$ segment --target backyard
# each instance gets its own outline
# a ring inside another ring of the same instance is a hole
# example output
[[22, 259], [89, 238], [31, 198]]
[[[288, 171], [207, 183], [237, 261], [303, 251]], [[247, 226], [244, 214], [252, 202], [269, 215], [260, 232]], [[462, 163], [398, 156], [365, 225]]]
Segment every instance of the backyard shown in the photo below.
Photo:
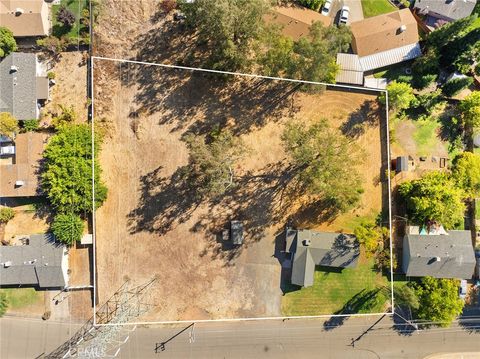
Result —
[[[96, 236], [98, 291], [101, 304], [128, 279], [137, 286], [155, 277], [151, 295], [156, 308], [144, 319], [148, 321], [280, 316], [282, 292], [280, 287], [281, 267], [278, 256], [281, 244], [277, 239], [289, 218], [299, 227], [333, 231], [351, 231], [363, 218], [375, 218], [382, 210], [386, 194], [383, 179], [386, 163], [380, 138], [382, 130], [380, 110], [375, 95], [333, 90], [306, 92], [289, 83], [256, 79], [234, 78], [227, 82], [200, 74], [150, 66], [99, 61], [95, 65], [96, 71], [95, 116], [97, 127], [106, 133], [100, 159], [109, 193], [107, 201], [97, 212]], [[363, 190], [359, 205], [344, 214], [332, 215], [318, 202], [312, 203], [307, 196], [295, 194], [289, 184], [289, 167], [281, 137], [287, 122], [295, 118], [309, 125], [325, 117], [339, 135], [346, 136], [361, 149], [361, 160], [351, 166], [357, 167], [362, 178]], [[215, 128], [227, 128], [242, 140], [248, 149], [247, 153], [235, 166], [236, 185], [214, 199], [199, 199], [182, 176], [189, 162], [189, 151], [183, 140], [186, 134], [207, 135]], [[233, 249], [224, 248], [217, 236], [231, 219], [242, 220], [244, 227], [244, 245]]]
[[387, 0], [361, 0], [362, 4], [363, 12], [365, 18], [372, 17], [383, 14], [395, 11], [397, 8], [393, 5]]
[[[60, 38], [65, 37], [71, 41], [74, 44], [82, 39], [88, 30], [88, 26], [82, 22], [83, 14], [83, 10], [88, 8], [88, 4], [87, 0], [61, 0], [59, 5], [52, 5], [52, 33], [55, 37]], [[76, 17], [74, 24], [70, 27], [66, 26], [57, 20], [57, 15], [59, 11], [62, 6], [71, 12]]]

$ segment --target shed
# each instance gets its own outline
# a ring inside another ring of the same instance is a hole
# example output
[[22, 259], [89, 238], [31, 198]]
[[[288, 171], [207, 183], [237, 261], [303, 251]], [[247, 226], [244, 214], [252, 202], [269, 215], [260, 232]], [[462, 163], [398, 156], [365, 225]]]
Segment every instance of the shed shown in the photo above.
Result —
[[408, 171], [409, 169], [408, 163], [409, 161], [407, 156], [398, 156], [396, 160], [396, 172], [398, 173]]

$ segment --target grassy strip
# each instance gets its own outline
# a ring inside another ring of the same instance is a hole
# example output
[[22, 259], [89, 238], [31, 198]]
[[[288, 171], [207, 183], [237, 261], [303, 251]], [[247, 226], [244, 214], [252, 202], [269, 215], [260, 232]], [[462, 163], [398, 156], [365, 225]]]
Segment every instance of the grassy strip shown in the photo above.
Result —
[[361, 0], [363, 10], [363, 14], [365, 18], [372, 17], [383, 14], [395, 11], [397, 8], [391, 4], [388, 0]]

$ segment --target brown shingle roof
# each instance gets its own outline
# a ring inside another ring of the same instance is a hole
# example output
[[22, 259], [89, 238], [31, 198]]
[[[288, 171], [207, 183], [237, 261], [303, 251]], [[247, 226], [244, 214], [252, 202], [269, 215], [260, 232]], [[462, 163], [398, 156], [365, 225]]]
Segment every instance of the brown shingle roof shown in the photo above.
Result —
[[313, 23], [319, 21], [325, 26], [330, 26], [332, 18], [324, 16], [317, 12], [300, 6], [280, 6], [274, 8], [271, 14], [268, 14], [265, 18], [266, 23], [272, 23], [277, 24], [283, 27], [282, 31], [283, 35], [287, 36], [295, 40], [297, 40], [304, 36], [308, 36], [310, 27]]
[[15, 37], [40, 36], [47, 36], [50, 30], [49, 11], [48, 4], [43, 0], [0, 0], [0, 25], [11, 30]]
[[[30, 133], [19, 134], [15, 140], [15, 159], [14, 164], [8, 165], [0, 165], [0, 197], [19, 197], [34, 196], [38, 195], [39, 185], [38, 172], [44, 149], [48, 139], [48, 135], [40, 133]], [[23, 181], [25, 185], [19, 186], [15, 185], [16, 181]]]
[[[352, 45], [354, 52], [361, 57], [397, 48], [416, 43], [419, 41], [417, 22], [408, 8], [393, 12], [365, 19], [351, 24], [351, 29], [353, 37]], [[407, 28], [403, 31], [399, 30], [403, 24]]]

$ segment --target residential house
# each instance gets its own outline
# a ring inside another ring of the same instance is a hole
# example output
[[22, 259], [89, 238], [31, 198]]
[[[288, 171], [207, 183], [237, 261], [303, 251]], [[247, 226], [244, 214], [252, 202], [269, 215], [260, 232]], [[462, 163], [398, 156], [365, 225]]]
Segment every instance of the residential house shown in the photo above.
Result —
[[419, 231], [417, 227], [409, 227], [403, 241], [403, 255], [402, 268], [407, 277], [418, 277], [431, 276], [437, 278], [446, 278], [469, 279], [472, 277], [475, 267], [475, 258], [470, 231], [460, 230], [454, 230], [446, 232], [441, 226], [439, 230], [432, 231], [423, 229]]
[[[41, 161], [43, 157], [43, 152], [48, 140], [48, 134], [28, 132], [20, 134], [13, 140], [3, 138], [0, 145], [2, 155], [0, 159], [0, 197], [29, 197], [41, 195], [41, 190], [39, 184], [39, 174]], [[9, 150], [2, 150], [7, 147]]]
[[300, 230], [286, 229], [286, 253], [290, 254], [292, 262], [292, 270], [291, 283], [299, 286], [306, 287], [312, 286], [314, 282], [315, 267], [319, 266], [339, 268], [351, 268], [356, 267], [360, 253], [359, 243], [353, 235], [339, 233], [325, 232], [317, 232], [309, 230]]
[[38, 61], [36, 54], [30, 53], [12, 53], [0, 62], [0, 112], [9, 112], [18, 120], [39, 119], [41, 105], [49, 98], [49, 81], [46, 75], [46, 71], [42, 64]]
[[471, 15], [476, 4], [476, 0], [416, 0], [414, 4], [414, 10], [416, 14], [425, 16], [425, 24], [432, 29], [436, 28], [447, 22], [452, 22], [467, 17]]
[[308, 36], [311, 25], [315, 22], [320, 22], [325, 26], [330, 26], [332, 22], [332, 19], [317, 12], [298, 5], [292, 5], [288, 6], [280, 6], [274, 7], [273, 11], [264, 18], [267, 23], [273, 23], [281, 26], [283, 35], [291, 38], [296, 41], [305, 36]]
[[48, 36], [51, 30], [50, 7], [47, 1], [41, 0], [0, 0], [0, 25], [9, 29], [13, 32], [14, 37], [33, 37]]
[[68, 283], [68, 277], [67, 273], [68, 265], [68, 255], [66, 246], [56, 241], [52, 234], [36, 234], [22, 237], [18, 240], [24, 244], [20, 245], [6, 245], [0, 246], [0, 286], [5, 287], [34, 287], [38, 289], [50, 289], [59, 288], [63, 289]]
[[336, 82], [359, 85], [363, 85], [365, 76], [377, 69], [385, 67], [421, 56], [417, 23], [414, 17], [408, 8], [397, 11], [369, 18], [351, 23], [352, 41], [352, 47], [353, 53], [341, 53], [337, 54], [337, 65], [341, 68], [336, 78]]

